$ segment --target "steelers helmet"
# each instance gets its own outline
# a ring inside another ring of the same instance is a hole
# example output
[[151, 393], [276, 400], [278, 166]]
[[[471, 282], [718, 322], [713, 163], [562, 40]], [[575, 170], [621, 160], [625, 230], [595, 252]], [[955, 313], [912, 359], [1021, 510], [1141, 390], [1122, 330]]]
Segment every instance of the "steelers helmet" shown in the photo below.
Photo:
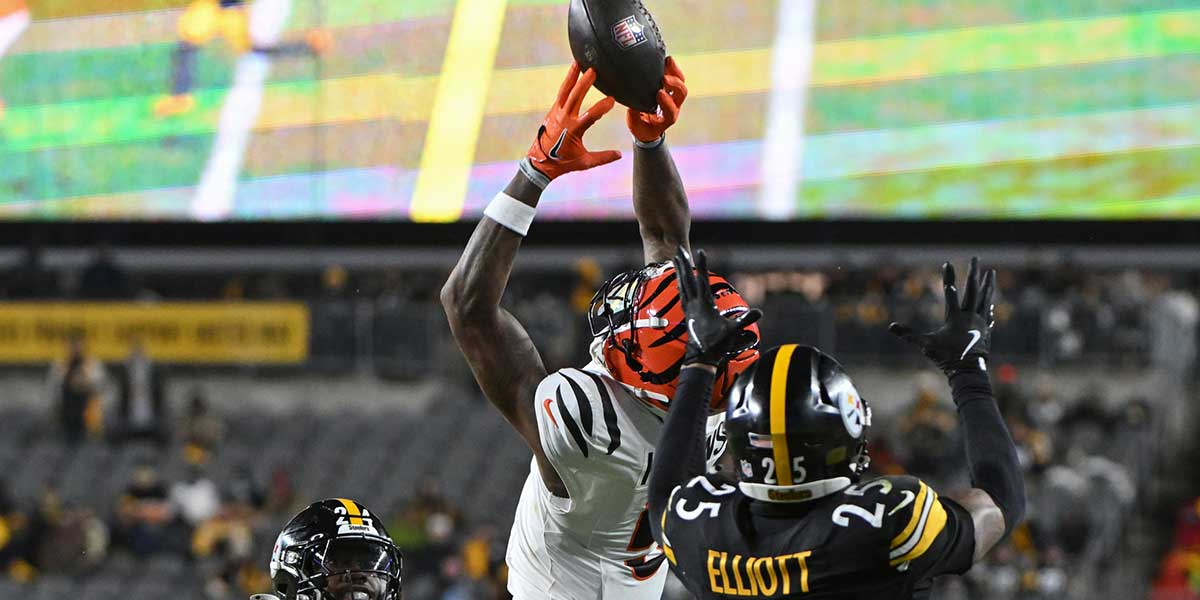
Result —
[[[669, 260], [619, 274], [602, 284], [590, 302], [589, 323], [593, 337], [590, 349], [593, 360], [605, 367], [612, 377], [634, 391], [635, 395], [659, 410], [666, 411], [677, 386], [688, 339], [686, 320], [674, 267]], [[755, 323], [742, 331], [726, 358], [719, 367], [710, 406], [715, 412], [723, 411], [726, 394], [735, 378], [758, 358], [759, 329]], [[718, 310], [727, 318], [748, 311], [750, 306], [729, 281], [718, 275], [710, 274], [710, 283]]]
[[285, 600], [399, 600], [401, 590], [402, 556], [378, 518], [365, 507], [352, 499], [334, 498], [313, 503], [291, 519], [277, 538], [270, 561], [270, 572], [276, 596]]
[[797, 502], [815, 499], [841, 490], [857, 481], [868, 465], [867, 434], [871, 420], [871, 410], [838, 362], [814, 347], [790, 344], [770, 349], [735, 382], [730, 392], [726, 421], [727, 443], [733, 457], [741, 491], [753, 499], [771, 502]]

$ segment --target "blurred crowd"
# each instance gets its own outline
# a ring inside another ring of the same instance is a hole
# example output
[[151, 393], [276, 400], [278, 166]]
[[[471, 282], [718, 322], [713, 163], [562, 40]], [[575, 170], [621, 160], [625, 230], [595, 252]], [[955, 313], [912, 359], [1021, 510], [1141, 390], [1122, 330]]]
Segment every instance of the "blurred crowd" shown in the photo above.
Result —
[[[0, 570], [14, 581], [31, 581], [43, 574], [92, 575], [116, 562], [170, 556], [201, 578], [204, 599], [223, 600], [269, 588], [265, 563], [277, 528], [309, 499], [292, 481], [294, 465], [278, 465], [259, 481], [248, 464], [218, 473], [208, 468], [228, 445], [227, 416], [215, 413], [200, 388], [182, 397], [174, 412], [162, 398], [162, 374], [135, 348], [126, 362], [105, 368], [86, 356], [86, 345], [73, 341], [72, 350], [82, 354], [50, 368], [50, 380], [61, 386], [56, 414], [62, 440], [72, 452], [85, 452], [99, 445], [145, 448], [145, 460], [133, 468], [119, 496], [76, 505], [64, 501], [52, 478], [34, 501], [22, 503], [0, 490]], [[1169, 551], [1135, 538], [1131, 532], [1167, 537], [1166, 529], [1151, 518], [1166, 449], [1157, 431], [1159, 406], [1138, 395], [1118, 396], [1099, 382], [1092, 386], [1064, 385], [1045, 370], [1003, 363], [993, 370], [997, 397], [1018, 446], [1029, 493], [1029, 518], [1011, 538], [961, 580], [947, 577], [939, 596], [946, 599], [1035, 600], [1117, 597], [1105, 592], [1147, 584], [1154, 569], [1161, 569], [1156, 584], [1195, 592], [1200, 552], [1200, 502], [1180, 512], [1175, 544]], [[444, 491], [441, 479], [413, 481], [407, 502], [388, 511], [387, 527], [405, 554], [405, 589], [407, 598], [439, 600], [486, 600], [506, 598], [504, 554], [507, 533], [497, 515], [479, 513], [480, 505], [454, 503]], [[968, 486], [957, 416], [940, 375], [918, 371], [915, 396], [875, 398], [873, 402], [894, 407], [871, 431], [872, 468], [875, 474], [916, 474], [949, 494]], [[98, 415], [67, 418], [60, 413], [73, 377], [85, 384]], [[682, 589], [672, 584], [667, 598], [685, 598]], [[119, 394], [116, 402], [93, 398], [104, 393]], [[1161, 567], [1153, 562], [1161, 551], [1168, 551]], [[130, 383], [117, 385], [114, 377], [125, 377]]]
[[[70, 358], [51, 367], [49, 392], [57, 396], [56, 413], [67, 453], [78, 456], [130, 445], [140, 448], [140, 459], [115, 498], [91, 496], [84, 502], [68, 501], [60, 489], [66, 474], [53, 473], [36, 497], [23, 503], [14, 497], [0, 473], [0, 571], [16, 582], [29, 583], [44, 574], [78, 576], [96, 575], [111, 560], [127, 564], [157, 557], [173, 557], [186, 562], [188, 569], [199, 575], [207, 598], [222, 599], [241, 596], [245, 590], [261, 591], [269, 586], [264, 570], [264, 547], [254, 542], [268, 516], [287, 517], [297, 504], [288, 471], [277, 467], [264, 482], [255, 479], [247, 468], [218, 479], [207, 468], [224, 443], [223, 417], [212, 413], [202, 390], [192, 392], [179, 416], [165, 413], [161, 382], [147, 358], [136, 347], [128, 362], [113, 369], [119, 378], [117, 411], [106, 415], [102, 396], [113, 387], [102, 364], [86, 355], [82, 342], [72, 341]], [[175, 466], [172, 478], [162, 472], [167, 465]]]
[[[1200, 312], [1195, 293], [1200, 273], [1029, 266], [1000, 269], [994, 378], [1001, 407], [1020, 449], [1030, 497], [1028, 522], [964, 579], [945, 582], [940, 598], [1004, 599], [1101, 598], [1109, 591], [1154, 578], [1162, 600], [1191, 599], [1200, 594], [1200, 503], [1190, 501], [1174, 520], [1173, 546], [1130, 538], [1129, 531], [1148, 528], [1166, 541], [1172, 536], [1150, 520], [1164, 461], [1192, 420], [1190, 387], [1118, 398], [1101, 386], [1064, 388], [1048, 377], [1023, 375], [1064, 365], [1164, 372], [1192, 383]], [[34, 500], [16, 498], [0, 484], [0, 574], [23, 583], [45, 574], [93, 574], [111, 562], [173, 556], [202, 578], [205, 598], [221, 600], [267, 589], [266, 559], [278, 526], [310, 499], [292, 483], [294, 465], [279, 466], [260, 478], [248, 468], [216, 473], [209, 467], [225, 445], [225, 424], [198, 388], [172, 406], [164, 392], [173, 367], [156, 363], [135, 338], [126, 359], [105, 365], [89, 354], [86, 340], [73, 336], [46, 375], [47, 406], [63, 442], [76, 453], [98, 445], [148, 447], [118, 498], [99, 498], [89, 504], [64, 502], [52, 479]], [[312, 312], [312, 367], [356, 366], [356, 354], [368, 347], [380, 375], [464, 377], [441, 359], [457, 355], [451, 346], [439, 352], [426, 346], [444, 326], [435, 299], [444, 273], [433, 270], [315, 268], [310, 272], [237, 273], [183, 278], [166, 273], [130, 273], [103, 246], [77, 274], [45, 269], [34, 251], [4, 281], [4, 299], [289, 299], [307, 302]], [[906, 368], [924, 364], [921, 358], [883, 333], [889, 320], [930, 326], [941, 321], [942, 293], [938, 270], [881, 265], [849, 269], [754, 270], [719, 262], [714, 269], [727, 274], [751, 304], [764, 308], [764, 346], [802, 339], [851, 362]], [[412, 498], [389, 517], [388, 528], [405, 552], [405, 597], [453, 600], [504, 598], [504, 531], [494, 517], [451, 502], [436, 480], [414, 482]], [[948, 491], [966, 486], [957, 419], [943, 382], [931, 377], [890, 422], [878, 422], [872, 441], [873, 468], [880, 473], [913, 473]], [[605, 274], [597, 263], [583, 258], [570, 269], [516, 273], [505, 301], [534, 337], [550, 368], [583, 363], [589, 334], [583, 314]], [[356, 337], [367, 310], [369, 345]], [[1186, 482], [1193, 497], [1200, 486], [1193, 478]]]
[[[28, 248], [0, 282], [1, 300], [57, 299], [74, 300], [289, 300], [307, 302], [313, 315], [312, 365], [332, 369], [354, 367], [356, 360], [374, 360], [377, 370], [406, 361], [413, 354], [394, 333], [422, 326], [442, 327], [437, 297], [446, 269], [385, 267], [353, 270], [334, 264], [317, 264], [302, 270], [242, 270], [189, 272], [185, 277], [170, 269], [129, 271], [107, 245], [100, 244], [80, 268], [48, 268], [38, 247]], [[1163, 367], [1179, 373], [1194, 366], [1200, 305], [1193, 290], [1200, 289], [1200, 270], [1162, 270], [1080, 267], [1064, 260], [998, 268], [996, 355], [1044, 365], [1081, 364]], [[938, 322], [941, 303], [940, 271], [937, 266], [907, 267], [884, 262], [847, 267], [776, 269], [748, 269], [714, 254], [714, 270], [727, 275], [751, 303], [765, 309], [762, 325], [765, 343], [801, 339], [841, 356], [852, 354], [885, 361], [906, 360], [911, 353], [884, 333], [888, 321], [899, 320], [919, 326]], [[550, 365], [576, 364], [583, 359], [589, 333], [583, 316], [594, 291], [605, 277], [636, 264], [602, 266], [584, 256], [573, 265], [558, 269], [516, 270], [505, 296], [513, 312], [523, 319]], [[367, 348], [374, 356], [356, 356]], [[401, 373], [422, 372], [400, 368]]]
[[[1041, 600], [1116, 597], [1113, 593], [1135, 596], [1143, 580], [1144, 559], [1128, 560], [1124, 557], [1145, 552], [1125, 538], [1131, 530], [1152, 527], [1145, 520], [1135, 521], [1149, 511], [1159, 453], [1165, 450], [1156, 438], [1151, 405], [1143, 397], [1108, 398], [1102, 389], [1056, 390], [1046, 380], [1027, 388], [1015, 385], [1015, 369], [1007, 366], [996, 375], [996, 396], [1015, 440], [1025, 473], [1029, 507], [1027, 519], [1008, 540], [961, 580], [944, 582], [959, 589], [945, 591], [942, 598], [964, 598]], [[902, 467], [946, 489], [961, 489], [967, 486], [961, 440], [952, 406], [934, 403], [931, 392], [922, 391], [893, 433], [896, 446], [904, 448]]]
[[[315, 498], [299, 490], [294, 477], [303, 469], [330, 467], [297, 462], [276, 464], [264, 472], [251, 454], [231, 461], [219, 459], [236, 445], [243, 451], [262, 446], [254, 440], [229, 440], [229, 419], [254, 418], [253, 413], [220, 414], [212, 408], [203, 390], [196, 389], [182, 398], [179, 414], [170, 414], [162, 397], [139, 410], [135, 398], [114, 403], [96, 396], [126, 391], [108, 378], [123, 367], [106, 370], [85, 355], [74, 361], [90, 365], [90, 376], [75, 375], [86, 388], [91, 416], [65, 418], [60, 403], [76, 392], [60, 393], [58, 410], [46, 411], [53, 421], [47, 433], [66, 454], [37, 493], [18, 495], [8, 477], [0, 472], [0, 584], [38, 585], [45, 578], [68, 578], [82, 582], [115, 574], [143, 583], [148, 581], [186, 588], [169, 590], [171, 597], [210, 600], [240, 599], [271, 588], [267, 567], [272, 544], [284, 522]], [[507, 531], [498, 532], [493, 515], [474, 515], [448, 501], [437, 478], [411, 482], [409, 500], [386, 516], [386, 525], [405, 555], [405, 597], [447, 600], [502, 598], [505, 576], [503, 560]], [[120, 477], [119, 460], [104, 463], [93, 460], [96, 454], [137, 457], [122, 485], [97, 484], [94, 493], [68, 495], [62, 487], [93, 476], [74, 468], [71, 463], [106, 464], [104, 477]], [[51, 368], [65, 390], [71, 387], [71, 366]], [[141, 421], [133, 415], [155, 405], [154, 418]], [[390, 427], [381, 425], [376, 437], [386, 437]], [[85, 352], [85, 346], [75, 343], [73, 349]], [[115, 498], [103, 495], [116, 489]]]

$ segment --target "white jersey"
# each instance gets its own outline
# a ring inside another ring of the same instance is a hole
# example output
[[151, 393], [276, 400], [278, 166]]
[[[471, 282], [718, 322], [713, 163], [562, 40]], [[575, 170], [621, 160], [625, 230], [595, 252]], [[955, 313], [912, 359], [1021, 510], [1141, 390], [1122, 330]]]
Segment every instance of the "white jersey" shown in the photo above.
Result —
[[[570, 499], [554, 496], [543, 482], [535, 458], [523, 488], [508, 544], [506, 560], [509, 568], [508, 588], [516, 600], [659, 600], [668, 568], [650, 530], [647, 509], [647, 485], [654, 452], [662, 426], [662, 414], [641, 401], [594, 362], [583, 369], [562, 369], [546, 377], [538, 386], [535, 397], [538, 428], [543, 452], [566, 486]], [[710, 463], [724, 448], [723, 414], [709, 418]]]

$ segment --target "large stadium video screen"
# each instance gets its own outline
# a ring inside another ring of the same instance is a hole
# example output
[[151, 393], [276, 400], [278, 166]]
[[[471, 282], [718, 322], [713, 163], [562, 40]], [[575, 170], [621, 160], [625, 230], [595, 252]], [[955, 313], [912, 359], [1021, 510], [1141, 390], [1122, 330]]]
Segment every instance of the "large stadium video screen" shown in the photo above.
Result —
[[[478, 218], [486, 202], [507, 183], [535, 134], [570, 62], [564, 0], [0, 0], [0, 218], [26, 220], [450, 220]], [[893, 0], [645, 0], [687, 78], [690, 95], [668, 140], [697, 219], [1127, 219], [1200, 217], [1200, 7], [1195, 0]], [[623, 150], [622, 161], [554, 181], [540, 208], [540, 219], [631, 219], [632, 149], [621, 106], [587, 133], [589, 148]]]

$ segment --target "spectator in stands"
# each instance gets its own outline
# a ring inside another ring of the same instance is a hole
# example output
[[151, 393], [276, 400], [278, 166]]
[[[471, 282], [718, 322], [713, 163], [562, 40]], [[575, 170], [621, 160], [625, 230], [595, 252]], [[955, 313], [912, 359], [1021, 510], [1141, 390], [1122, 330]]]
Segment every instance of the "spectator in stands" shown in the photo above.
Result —
[[222, 563], [237, 563], [252, 556], [253, 545], [252, 510], [240, 505], [229, 504], [225, 506], [215, 515], [197, 527], [191, 541], [192, 555], [197, 558], [215, 557]]
[[219, 563], [210, 572], [204, 585], [205, 597], [212, 600], [226, 600], [232, 597], [237, 598], [244, 598], [248, 595], [271, 587], [271, 579], [267, 572], [261, 568], [260, 561], [255, 557]]
[[215, 482], [209, 478], [204, 464], [190, 464], [183, 480], [173, 483], [170, 489], [169, 498], [174, 505], [179, 515], [190, 530], [194, 530], [217, 514], [221, 507], [220, 491]]
[[1154, 584], [1154, 600], [1200, 600], [1200, 496], [1187, 502], [1178, 510], [1172, 547], [1162, 559], [1158, 576]]
[[506, 541], [497, 536], [496, 528], [488, 523], [475, 528], [470, 537], [463, 543], [461, 551], [464, 575], [474, 583], [474, 587], [481, 591], [474, 597], [481, 598], [495, 598], [502, 597], [506, 590], [506, 581], [507, 575], [505, 561]]
[[137, 555], [144, 556], [170, 549], [171, 527], [177, 515], [177, 509], [169, 500], [168, 491], [155, 468], [147, 463], [135, 468], [131, 481], [118, 500], [113, 529], [116, 541]]
[[261, 517], [264, 495], [248, 468], [238, 467], [230, 481], [224, 484], [220, 509], [196, 527], [191, 542], [192, 557], [213, 566], [206, 588], [211, 598], [226, 598], [234, 589], [243, 596], [271, 586], [254, 553], [254, 529]]
[[164, 399], [164, 383], [161, 369], [147, 356], [141, 339], [134, 339], [128, 357], [115, 376], [119, 387], [117, 438], [122, 440], [149, 439], [163, 446], [168, 438]]
[[97, 245], [93, 260], [82, 271], [79, 290], [81, 298], [93, 300], [116, 300], [130, 298], [132, 288], [127, 273], [117, 265], [113, 257], [111, 249], [107, 242], [102, 242]]
[[63, 501], [54, 485], [47, 485], [43, 490], [34, 519], [30, 525], [33, 565], [38, 571], [50, 573], [77, 574], [88, 572], [100, 564], [106, 556], [109, 542], [108, 528], [89, 509], [70, 506]]
[[82, 335], [73, 335], [69, 338], [66, 358], [51, 365], [48, 377], [48, 390], [59, 411], [59, 419], [66, 439], [71, 445], [80, 442], [88, 431], [95, 433], [100, 429], [101, 394], [106, 374], [101, 363], [88, 355]]
[[346, 299], [350, 293], [350, 276], [348, 271], [343, 267], [339, 265], [329, 265], [323, 271], [321, 275], [321, 296], [328, 300], [339, 300]]
[[219, 447], [224, 435], [224, 425], [219, 419], [210, 413], [208, 401], [202, 389], [197, 388], [191, 391], [188, 403], [188, 407], [181, 428], [184, 447], [185, 458], [191, 462], [196, 463], [206, 462]]
[[441, 571], [443, 561], [454, 552], [453, 539], [460, 522], [459, 511], [443, 496], [439, 480], [428, 478], [421, 482], [418, 492], [405, 508], [399, 519], [388, 525], [388, 529], [398, 547], [405, 552], [406, 577], [437, 576]]
[[17, 507], [10, 494], [7, 483], [4, 479], [0, 479], [0, 575], [7, 574], [11, 579], [24, 583], [33, 579], [34, 571], [30, 561], [31, 557], [30, 540], [31, 530], [28, 517]]

